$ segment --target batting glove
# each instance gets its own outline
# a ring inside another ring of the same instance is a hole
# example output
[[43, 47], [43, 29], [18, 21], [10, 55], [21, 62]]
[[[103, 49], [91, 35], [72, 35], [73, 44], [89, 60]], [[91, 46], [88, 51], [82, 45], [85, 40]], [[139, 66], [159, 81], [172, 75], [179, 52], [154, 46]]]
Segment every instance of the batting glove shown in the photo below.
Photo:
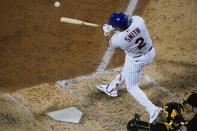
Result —
[[105, 24], [102, 26], [104, 32], [104, 36], [107, 36], [110, 32], [114, 30], [114, 29], [111, 25]]

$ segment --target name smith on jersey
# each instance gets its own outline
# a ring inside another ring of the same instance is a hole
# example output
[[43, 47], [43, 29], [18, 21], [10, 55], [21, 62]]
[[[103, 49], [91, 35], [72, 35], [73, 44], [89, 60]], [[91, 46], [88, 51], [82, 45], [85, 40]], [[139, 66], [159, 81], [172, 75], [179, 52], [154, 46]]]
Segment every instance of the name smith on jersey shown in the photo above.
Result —
[[128, 34], [124, 39], [129, 42], [131, 42], [131, 40], [133, 40], [137, 35], [141, 33], [141, 30], [140, 32], [139, 28], [137, 28], [135, 29]]

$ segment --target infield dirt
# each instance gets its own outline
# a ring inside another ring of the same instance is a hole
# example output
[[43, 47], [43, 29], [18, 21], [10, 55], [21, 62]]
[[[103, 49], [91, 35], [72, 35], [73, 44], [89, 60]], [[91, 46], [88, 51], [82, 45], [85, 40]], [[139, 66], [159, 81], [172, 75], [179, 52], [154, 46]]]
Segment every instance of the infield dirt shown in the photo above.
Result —
[[[118, 98], [110, 98], [95, 89], [96, 85], [103, 83], [107, 83], [119, 72], [112, 72], [112, 74], [103, 73], [86, 80], [76, 81], [72, 81], [67, 85], [67, 89], [62, 88], [55, 84], [56, 80], [66, 79], [94, 72], [99, 64], [107, 45], [101, 29], [84, 26], [60, 23], [59, 18], [63, 16], [95, 23], [101, 24], [106, 22], [111, 12], [118, 10], [124, 11], [128, 3], [126, 0], [99, 0], [95, 1], [89, 0], [62, 1], [60, 8], [55, 8], [52, 1], [42, 1], [38, 0], [32, 1], [18, 0], [14, 1], [10, 0], [6, 0], [0, 7], [1, 28], [0, 35], [0, 112], [0, 130], [22, 131], [31, 130], [73, 131], [74, 130], [89, 131], [122, 131], [126, 130], [126, 124], [132, 117], [134, 113], [143, 113], [142, 120], [148, 120], [148, 115], [142, 106], [137, 103], [127, 91], [125, 85], [121, 86]], [[153, 85], [142, 79], [141, 87], [153, 102], [161, 106], [167, 102], [174, 101], [180, 102], [184, 92], [188, 90], [192, 90], [197, 88], [197, 47], [196, 43], [197, 11], [197, 2], [194, 0], [153, 0], [149, 1], [145, 0], [141, 0], [134, 14], [142, 16], [146, 23], [157, 53], [155, 60], [149, 67], [145, 68], [145, 72], [159, 84]], [[84, 114], [79, 124], [66, 123], [53, 120], [46, 115], [47, 112], [70, 106], [75, 106], [83, 112]], [[122, 51], [117, 50], [109, 64], [108, 69], [116, 67], [122, 66], [124, 61], [124, 55]], [[159, 87], [164, 87], [176, 96], [171, 96], [161, 91]]]

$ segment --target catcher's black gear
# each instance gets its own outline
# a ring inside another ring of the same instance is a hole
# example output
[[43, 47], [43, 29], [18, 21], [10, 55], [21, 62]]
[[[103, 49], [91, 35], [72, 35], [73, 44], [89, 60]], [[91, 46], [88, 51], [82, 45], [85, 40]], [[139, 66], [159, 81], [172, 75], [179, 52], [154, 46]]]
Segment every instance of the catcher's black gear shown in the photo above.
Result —
[[140, 115], [139, 114], [135, 114], [133, 119], [129, 121], [127, 125], [127, 129], [130, 131], [138, 131], [138, 128], [136, 124], [136, 121], [140, 121]]
[[129, 121], [127, 125], [127, 129], [130, 131], [138, 131], [138, 129], [148, 130], [155, 131], [177, 131], [182, 126], [186, 124], [186, 123], [183, 118], [183, 108], [181, 104], [173, 102], [166, 104], [163, 109], [164, 113], [164, 120], [163, 122], [151, 123], [145, 122], [140, 120], [140, 115], [136, 114], [135, 115], [133, 119]]
[[137, 114], [135, 114], [133, 119], [129, 121], [127, 125], [127, 129], [130, 131], [138, 131], [138, 129], [149, 129], [149, 123], [141, 121], [140, 118], [141, 115]]

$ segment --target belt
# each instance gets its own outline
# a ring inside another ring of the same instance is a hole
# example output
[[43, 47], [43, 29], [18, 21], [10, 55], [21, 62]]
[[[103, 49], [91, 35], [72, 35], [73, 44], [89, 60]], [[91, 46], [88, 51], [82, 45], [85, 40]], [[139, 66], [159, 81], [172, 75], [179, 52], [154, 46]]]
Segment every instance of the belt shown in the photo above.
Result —
[[145, 53], [137, 56], [132, 57], [134, 58], [137, 58], [146, 54], [151, 51], [153, 47], [151, 46], [148, 51], [148, 52]]

